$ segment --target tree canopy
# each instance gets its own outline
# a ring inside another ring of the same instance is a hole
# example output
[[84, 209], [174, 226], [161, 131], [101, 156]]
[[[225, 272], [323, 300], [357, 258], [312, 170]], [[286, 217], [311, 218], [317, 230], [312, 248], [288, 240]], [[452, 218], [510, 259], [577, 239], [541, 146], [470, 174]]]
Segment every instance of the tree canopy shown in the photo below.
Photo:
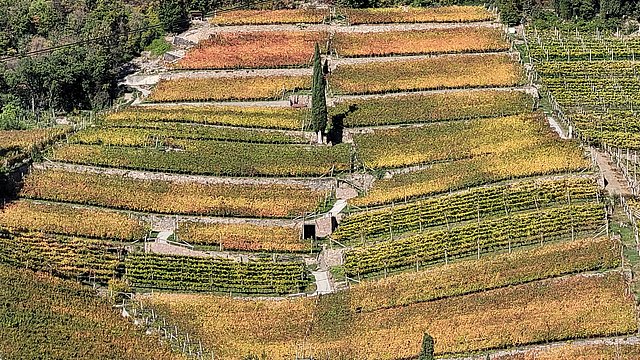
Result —
[[312, 128], [314, 132], [320, 133], [324, 133], [326, 129], [328, 116], [325, 88], [326, 88], [326, 82], [324, 74], [323, 67], [319, 45], [316, 42], [313, 64], [312, 102]]
[[[123, 70], [123, 65], [139, 54], [143, 48], [162, 33], [153, 3], [143, 6], [134, 6], [122, 0], [0, 0], [0, 56], [7, 59], [0, 66], [0, 111], [5, 119], [12, 114], [21, 113], [28, 110], [32, 117], [41, 111], [52, 109], [60, 111], [71, 111], [77, 109], [92, 109], [105, 107], [117, 94], [117, 81]], [[37, 51], [63, 46], [54, 50], [33, 54]]]

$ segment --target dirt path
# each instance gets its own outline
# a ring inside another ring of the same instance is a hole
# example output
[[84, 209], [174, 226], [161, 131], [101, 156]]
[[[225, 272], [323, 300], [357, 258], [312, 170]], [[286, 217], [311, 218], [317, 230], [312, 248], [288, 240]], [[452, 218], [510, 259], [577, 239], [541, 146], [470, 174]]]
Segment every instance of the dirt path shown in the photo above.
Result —
[[333, 287], [330, 280], [330, 273], [326, 269], [321, 271], [313, 271], [311, 272], [315, 279], [316, 285], [316, 290], [313, 295], [323, 295], [333, 293], [334, 291]]
[[275, 185], [273, 184], [304, 186], [317, 190], [322, 190], [327, 191], [333, 189], [335, 183], [335, 179], [329, 178], [280, 178], [258, 177], [229, 177], [197, 175], [175, 174], [156, 172], [129, 170], [113, 168], [106, 168], [49, 161], [33, 165], [34, 169], [50, 169], [63, 170], [73, 172], [83, 172], [121, 176], [141, 180], [170, 181], [168, 182], [183, 183], [218, 184], [253, 185]]
[[[183, 246], [170, 243], [167, 239], [158, 238], [156, 241], [145, 242], [145, 252], [150, 253], [170, 255], [186, 256], [204, 258], [217, 258], [228, 259], [239, 262], [248, 262], [248, 261], [256, 258], [255, 256], [238, 253], [206, 251], [200, 251], [191, 249], [187, 246]], [[166, 233], [173, 234], [172, 232], [164, 232]]]
[[616, 169], [608, 154], [598, 150], [594, 147], [590, 147], [591, 154], [594, 158], [602, 176], [608, 183], [605, 189], [610, 193], [616, 195], [631, 196], [632, 193], [626, 181], [620, 171]]
[[559, 135], [561, 139], [569, 139], [569, 138], [564, 132], [562, 128], [555, 118], [551, 116], [547, 116], [547, 119], [552, 129]]
[[302, 219], [298, 220], [290, 219], [251, 218], [231, 217], [199, 216], [173, 215], [146, 214], [141, 214], [138, 216], [141, 220], [151, 223], [154, 230], [174, 230], [176, 221], [179, 225], [188, 222], [193, 222], [207, 224], [250, 224], [262, 226], [276, 226], [297, 228], [301, 228], [303, 223]]
[[136, 106], [151, 107], [174, 107], [191, 106], [195, 107], [216, 106], [227, 106], [250, 107], [283, 107], [290, 108], [291, 106], [289, 101], [285, 100], [283, 101], [258, 101], [236, 102], [183, 102], [161, 103], [142, 103], [136, 104]]
[[[438, 90], [411, 91], [397, 92], [381, 94], [359, 95], [339, 95], [327, 97], [328, 106], [333, 106], [339, 103], [348, 101], [377, 99], [393, 97], [411, 96], [452, 93], [474, 91], [485, 91], [489, 90], [498, 91], [520, 91], [528, 93], [531, 91], [531, 87], [525, 86], [523, 87], [502, 87], [480, 88], [436, 89]], [[146, 103], [136, 104], [136, 106], [153, 107], [201, 106], [199, 107], [210, 106], [229, 106], [252, 107], [284, 107], [291, 108], [289, 101], [260, 101], [238, 102], [231, 101], [227, 102], [186, 102], [164, 103]], [[375, 128], [373, 127], [365, 127], [368, 128]]]
[[446, 358], [449, 360], [477, 360], [496, 359], [502, 356], [513, 356], [529, 352], [543, 351], [567, 345], [581, 346], [598, 345], [640, 345], [640, 338], [636, 336], [622, 336], [620, 337], [602, 338], [594, 339], [576, 340], [529, 346], [521, 347], [514, 350], [507, 350], [497, 351], [489, 355], [476, 355], [468, 357], [456, 357]]
[[500, 27], [500, 24], [490, 21], [485, 22], [465, 23], [416, 23], [394, 24], [360, 25], [355, 25], [351, 26], [341, 25], [312, 24], [306, 25], [285, 24], [281, 25], [250, 25], [228, 26], [220, 26], [209, 24], [204, 24], [195, 29], [189, 30], [182, 34], [178, 35], [179, 38], [195, 43], [208, 39], [212, 34], [225, 33], [252, 32], [261, 31], [315, 31], [357, 33], [394, 31], [428, 30], [435, 29], [444, 29], [474, 27]]

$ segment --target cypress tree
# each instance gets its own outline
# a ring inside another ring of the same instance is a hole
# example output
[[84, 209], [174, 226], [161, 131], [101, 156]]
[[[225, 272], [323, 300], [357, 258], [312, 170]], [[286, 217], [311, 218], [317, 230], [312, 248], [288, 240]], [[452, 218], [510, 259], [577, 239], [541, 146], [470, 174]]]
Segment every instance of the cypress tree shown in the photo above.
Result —
[[418, 360], [433, 360], [435, 359], [434, 354], [434, 340], [432, 336], [427, 333], [425, 333], [423, 338], [422, 347], [421, 351], [419, 355]]
[[311, 119], [312, 130], [318, 134], [318, 143], [322, 143], [322, 136], [326, 129], [328, 113], [327, 109], [325, 89], [326, 87], [326, 82], [323, 71], [323, 68], [320, 55], [320, 49], [318, 43], [315, 44], [315, 53], [313, 63], [312, 99], [312, 121]]

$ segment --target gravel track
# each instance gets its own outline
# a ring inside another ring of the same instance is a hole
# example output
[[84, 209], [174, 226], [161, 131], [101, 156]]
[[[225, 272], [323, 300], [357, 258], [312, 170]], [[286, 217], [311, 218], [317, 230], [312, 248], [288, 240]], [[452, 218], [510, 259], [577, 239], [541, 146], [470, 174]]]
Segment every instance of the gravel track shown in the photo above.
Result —
[[[392, 97], [398, 97], [414, 95], [420, 95], [439, 94], [460, 92], [473, 91], [486, 91], [490, 90], [501, 91], [522, 91], [527, 93], [531, 93], [535, 90], [529, 86], [521, 87], [507, 87], [485, 88], [469, 88], [447, 89], [397, 92], [381, 94], [355, 95], [337, 95], [328, 97], [327, 101], [328, 106], [333, 106], [336, 104], [347, 101], [377, 99]], [[143, 103], [135, 106], [156, 107], [198, 106], [230, 106], [253, 107], [283, 107], [290, 108], [290, 101], [256, 101], [238, 102], [230, 101], [228, 102], [186, 102], [164, 103]]]
[[508, 350], [496, 351], [489, 355], [477, 355], [466, 357], [447, 357], [448, 360], [478, 360], [495, 359], [503, 356], [516, 355], [526, 353], [530, 351], [542, 351], [567, 345], [585, 346], [594, 345], [640, 345], [640, 338], [636, 336], [630, 335], [631, 336], [626, 336], [580, 340], [576, 340], [557, 342], [552, 343], [520, 347], [514, 350]]
[[137, 217], [154, 225], [154, 229], [174, 230], [176, 219], [179, 223], [184, 222], [192, 222], [206, 224], [250, 224], [262, 226], [276, 226], [301, 228], [303, 223], [302, 219], [278, 219], [256, 218], [225, 217], [205, 216], [166, 215], [153, 214], [141, 214]]
[[632, 192], [628, 184], [620, 170], [615, 165], [612, 161], [609, 155], [605, 152], [600, 151], [593, 147], [589, 147], [591, 154], [594, 158], [602, 177], [607, 180], [608, 183], [605, 189], [611, 194], [628, 196], [632, 196]]
[[167, 181], [178, 183], [222, 184], [247, 185], [291, 185], [304, 186], [316, 190], [330, 190], [334, 188], [335, 184], [335, 179], [329, 178], [296, 178], [238, 177], [227, 177], [177, 174], [119, 169], [115, 168], [106, 168], [49, 161], [44, 163], [34, 164], [34, 169], [52, 169], [69, 171], [74, 172], [84, 172], [128, 177], [134, 179], [144, 180]]
[[443, 94], [476, 91], [521, 91], [526, 93], [530, 93], [534, 90], [529, 86], [525, 86], [521, 87], [496, 87], [474, 88], [436, 89], [438, 90], [409, 91], [380, 94], [358, 95], [337, 95], [328, 98], [328, 105], [332, 106], [339, 103], [348, 101], [359, 100], [366, 100], [417, 95]]
[[292, 24], [270, 25], [248, 25], [226, 26], [219, 26], [208, 23], [178, 35], [178, 37], [193, 43], [208, 39], [211, 35], [223, 33], [253, 32], [262, 31], [317, 31], [351, 33], [360, 33], [394, 31], [428, 30], [437, 29], [446, 29], [472, 27], [490, 27], [501, 28], [500, 24], [493, 21], [483, 21], [485, 22], [462, 23], [408, 23], [386, 24], [369, 24], [346, 26], [348, 25], [336, 25], [316, 24], [300, 25]]

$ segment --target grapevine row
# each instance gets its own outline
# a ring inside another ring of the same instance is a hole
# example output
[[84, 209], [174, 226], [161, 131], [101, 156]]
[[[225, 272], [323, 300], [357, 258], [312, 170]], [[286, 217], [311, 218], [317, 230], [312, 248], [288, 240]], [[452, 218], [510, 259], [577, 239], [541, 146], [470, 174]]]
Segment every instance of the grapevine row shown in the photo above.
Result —
[[307, 110], [299, 109], [257, 107], [205, 106], [148, 107], [130, 107], [122, 111], [110, 113], [106, 117], [104, 125], [116, 127], [117, 126], [127, 127], [142, 123], [150, 127], [150, 124], [170, 122], [203, 124], [208, 125], [221, 125], [251, 128], [259, 128], [293, 130], [299, 130], [303, 129], [303, 123], [308, 114]]
[[350, 100], [342, 102], [329, 109], [331, 117], [337, 121], [341, 119], [345, 127], [357, 127], [390, 125], [414, 123], [426, 123], [456, 120], [466, 120], [514, 115], [529, 112], [533, 106], [533, 98], [524, 92], [514, 91], [476, 90], [437, 94], [397, 96], [363, 100]]
[[137, 147], [170, 146], [173, 140], [214, 140], [232, 142], [242, 142], [264, 144], [304, 144], [309, 142], [305, 137], [289, 135], [285, 133], [276, 131], [259, 131], [229, 128], [221, 128], [173, 123], [132, 123], [125, 127], [106, 127], [86, 129], [71, 136], [68, 141], [75, 144], [114, 146], [130, 146]]
[[260, 261], [238, 262], [226, 259], [160, 255], [156, 254], [139, 254], [135, 253], [127, 256], [126, 261], [126, 277], [137, 287], [187, 291], [229, 292], [253, 294], [280, 294], [304, 291], [309, 282], [303, 262], [296, 262], [276, 263], [269, 261]]
[[333, 237], [342, 243], [347, 244], [361, 240], [419, 230], [430, 227], [448, 225], [477, 218], [501, 214], [507, 215], [514, 212], [551, 206], [557, 204], [565, 204], [597, 198], [599, 190], [594, 180], [590, 178], [571, 177], [567, 178], [537, 181], [528, 181], [511, 184], [477, 188], [459, 193], [424, 200], [409, 204], [353, 214], [343, 219]]
[[176, 182], [156, 180], [143, 180], [104, 174], [80, 173], [58, 170], [34, 170], [25, 180], [20, 196], [27, 198], [96, 206], [126, 210], [164, 214], [185, 215], [288, 218], [301, 216], [306, 213], [314, 212], [321, 202], [329, 196], [326, 192], [313, 190], [301, 185], [246, 185], [224, 184], [203, 184], [192, 182]]
[[347, 251], [345, 255], [345, 271], [351, 276], [361, 276], [408, 266], [416, 266], [433, 261], [510, 247], [524, 245], [551, 239], [570, 236], [596, 230], [606, 222], [603, 206], [599, 204], [584, 204], [582, 205], [568, 205], [488, 220], [476, 222], [443, 230], [427, 231], [416, 235], [384, 242]]
[[36, 233], [5, 233], [0, 234], [0, 262], [17, 267], [21, 267], [39, 271], [44, 271], [67, 278], [88, 280], [100, 283], [105, 283], [122, 273], [121, 257], [124, 252], [123, 246], [116, 243], [100, 240], [94, 240]]
[[284, 177], [308, 177], [328, 175], [334, 172], [347, 171], [351, 169], [350, 144], [343, 144], [331, 147], [279, 145], [275, 144], [256, 144], [232, 142], [206, 141], [176, 139], [169, 142], [167, 147], [131, 147], [115, 146], [111, 147], [91, 145], [67, 144], [54, 148], [50, 159], [66, 163], [125, 169], [201, 175], [254, 177], [259, 176]]
[[65, 278], [80, 279], [105, 284], [112, 278], [119, 278], [123, 276], [135, 286], [149, 288], [218, 292], [232, 292], [252, 294], [280, 294], [304, 291], [309, 281], [304, 263], [299, 261], [274, 262], [263, 260], [243, 262], [217, 258], [207, 258], [153, 254], [127, 253], [123, 246], [111, 242], [32, 233], [5, 233], [0, 234], [0, 262], [17, 267], [23, 267], [39, 271], [45, 271]]

